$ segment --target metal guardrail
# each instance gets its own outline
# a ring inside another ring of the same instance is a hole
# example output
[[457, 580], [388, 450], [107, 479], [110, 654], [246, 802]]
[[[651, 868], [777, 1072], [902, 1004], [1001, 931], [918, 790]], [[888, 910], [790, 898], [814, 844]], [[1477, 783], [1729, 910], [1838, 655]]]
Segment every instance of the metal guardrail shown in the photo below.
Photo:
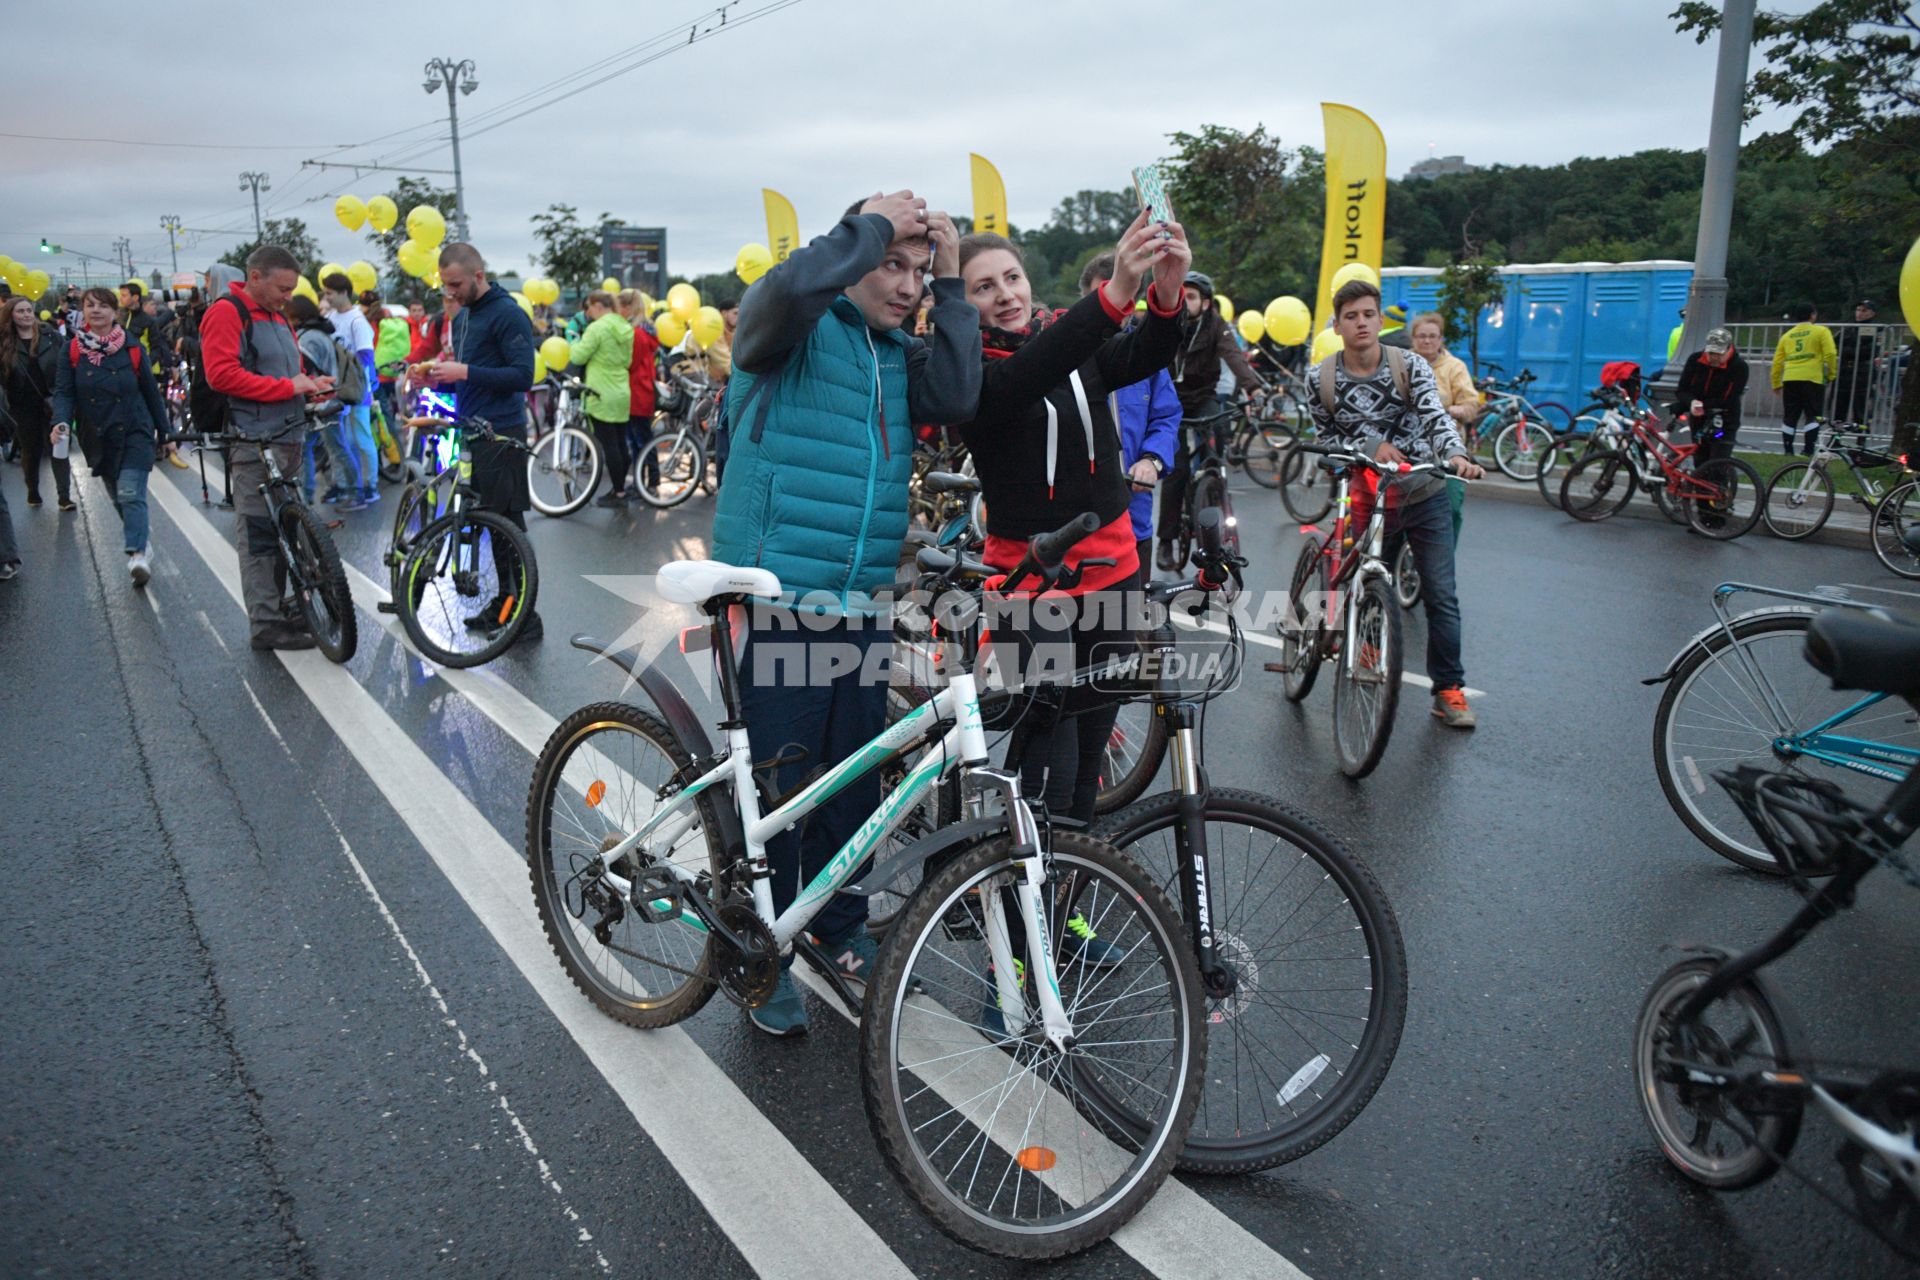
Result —
[[[1900, 383], [1906, 359], [1915, 358], [1903, 341], [1906, 329], [1897, 324], [1845, 324], [1828, 325], [1844, 358], [1857, 333], [1865, 331], [1864, 353], [1868, 357], [1855, 363], [1852, 370], [1859, 382], [1851, 414], [1841, 414], [1843, 391], [1840, 378], [1827, 383], [1823, 413], [1830, 419], [1839, 416], [1867, 427], [1869, 438], [1883, 443], [1892, 437]], [[1779, 425], [1782, 414], [1781, 398], [1770, 386], [1769, 372], [1774, 350], [1792, 323], [1729, 323], [1738, 350], [1750, 366], [1750, 378], [1742, 406], [1743, 425]], [[1842, 363], [1841, 376], [1849, 372], [1848, 364]]]

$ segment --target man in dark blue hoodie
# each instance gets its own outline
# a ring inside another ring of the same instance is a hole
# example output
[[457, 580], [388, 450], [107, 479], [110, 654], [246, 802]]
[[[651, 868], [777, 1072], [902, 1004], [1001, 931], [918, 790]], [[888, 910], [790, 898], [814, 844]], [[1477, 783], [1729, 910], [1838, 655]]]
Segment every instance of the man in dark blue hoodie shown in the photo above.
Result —
[[[443, 296], [459, 305], [451, 327], [452, 360], [428, 362], [422, 373], [427, 384], [456, 384], [456, 407], [460, 418], [485, 418], [497, 434], [525, 441], [528, 427], [525, 399], [532, 385], [534, 349], [531, 321], [507, 291], [488, 279], [483, 259], [471, 244], [451, 242], [442, 249], [439, 259]], [[499, 513], [524, 531], [524, 512], [532, 505], [525, 455], [496, 441], [474, 440], [467, 442], [479, 508]], [[501, 600], [488, 601], [466, 624], [482, 631], [500, 614]], [[518, 639], [537, 640], [544, 629], [537, 612], [528, 615]]]

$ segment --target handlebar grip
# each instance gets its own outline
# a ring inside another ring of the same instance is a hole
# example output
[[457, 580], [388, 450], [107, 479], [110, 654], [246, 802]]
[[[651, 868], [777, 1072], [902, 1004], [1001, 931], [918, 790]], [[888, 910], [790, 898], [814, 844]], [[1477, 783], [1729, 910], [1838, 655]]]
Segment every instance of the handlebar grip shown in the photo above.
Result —
[[1217, 507], [1208, 507], [1202, 509], [1197, 515], [1196, 521], [1199, 540], [1204, 551], [1209, 554], [1218, 554], [1223, 548], [1222, 514]]
[[1047, 570], [1058, 568], [1071, 548], [1101, 527], [1096, 513], [1087, 512], [1057, 530], [1035, 536], [1029, 543], [1029, 553], [1040, 568]]

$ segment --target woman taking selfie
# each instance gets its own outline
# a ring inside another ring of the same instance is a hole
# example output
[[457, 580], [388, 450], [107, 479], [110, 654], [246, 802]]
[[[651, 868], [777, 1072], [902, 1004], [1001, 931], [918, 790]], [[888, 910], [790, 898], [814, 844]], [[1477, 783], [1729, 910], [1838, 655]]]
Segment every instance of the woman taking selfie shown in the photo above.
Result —
[[128, 568], [134, 587], [144, 587], [149, 580], [147, 486], [157, 455], [157, 440], [166, 430], [167, 412], [144, 349], [115, 320], [116, 295], [96, 286], [82, 294], [81, 325], [63, 358], [57, 358], [53, 414], [56, 445], [76, 434], [90, 469], [105, 482], [122, 520]]
[[70, 494], [71, 463], [66, 457], [52, 456], [50, 434], [53, 422], [49, 404], [53, 391], [61, 343], [52, 329], [41, 325], [35, 315], [31, 298], [16, 296], [9, 299], [0, 315], [0, 382], [24, 474], [29, 509], [43, 505], [39, 486], [42, 458], [50, 459], [59, 510], [70, 512], [76, 509]]
[[[1064, 622], [1036, 615], [1015, 628], [1023, 668], [1039, 643], [1061, 657], [1070, 644], [1069, 662], [1048, 665], [1074, 670], [1134, 639], [1125, 622], [1123, 591], [1138, 575], [1138, 556], [1129, 511], [1133, 483], [1155, 483], [1160, 469], [1144, 457], [1128, 475], [1111, 406], [1113, 393], [1166, 367], [1179, 344], [1183, 285], [1192, 256], [1178, 223], [1151, 223], [1144, 211], [1125, 232], [1116, 249], [1112, 277], [1065, 312], [1036, 316], [1020, 250], [998, 234], [971, 234], [960, 242], [960, 268], [966, 295], [981, 316], [984, 365], [978, 415], [961, 429], [974, 461], [987, 511], [986, 562], [1004, 571], [1021, 561], [1030, 539], [1092, 511], [1101, 527], [1068, 553], [1066, 565], [1111, 558], [1113, 565], [1090, 567], [1068, 593], [1076, 605]], [[1098, 767], [1118, 708], [1109, 707], [1065, 721], [1057, 732], [1034, 733], [1028, 740], [1022, 783], [1032, 795], [1044, 794], [1050, 812], [1090, 821], [1099, 784]], [[1122, 332], [1148, 273], [1153, 277], [1143, 324]], [[1085, 625], [1088, 610], [1098, 610], [1098, 625]]]

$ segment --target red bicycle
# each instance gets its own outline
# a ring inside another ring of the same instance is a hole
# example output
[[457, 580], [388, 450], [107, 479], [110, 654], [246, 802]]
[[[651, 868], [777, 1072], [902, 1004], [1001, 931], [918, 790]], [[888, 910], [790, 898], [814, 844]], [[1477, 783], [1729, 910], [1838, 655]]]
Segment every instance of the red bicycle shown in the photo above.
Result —
[[[1648, 416], [1641, 414], [1627, 423], [1631, 434], [1620, 447], [1593, 450], [1573, 466], [1561, 482], [1561, 507], [1577, 520], [1592, 522], [1607, 518], [1625, 507], [1642, 484], [1664, 499], [1663, 507], [1677, 508], [1687, 526], [1703, 536], [1720, 540], [1738, 538], [1758, 523], [1764, 503], [1765, 485], [1753, 466], [1732, 457], [1712, 458], [1695, 466], [1694, 460], [1704, 441], [1719, 436], [1719, 417], [1699, 426], [1691, 443], [1679, 445]], [[1674, 424], [1687, 425], [1682, 416]]]

